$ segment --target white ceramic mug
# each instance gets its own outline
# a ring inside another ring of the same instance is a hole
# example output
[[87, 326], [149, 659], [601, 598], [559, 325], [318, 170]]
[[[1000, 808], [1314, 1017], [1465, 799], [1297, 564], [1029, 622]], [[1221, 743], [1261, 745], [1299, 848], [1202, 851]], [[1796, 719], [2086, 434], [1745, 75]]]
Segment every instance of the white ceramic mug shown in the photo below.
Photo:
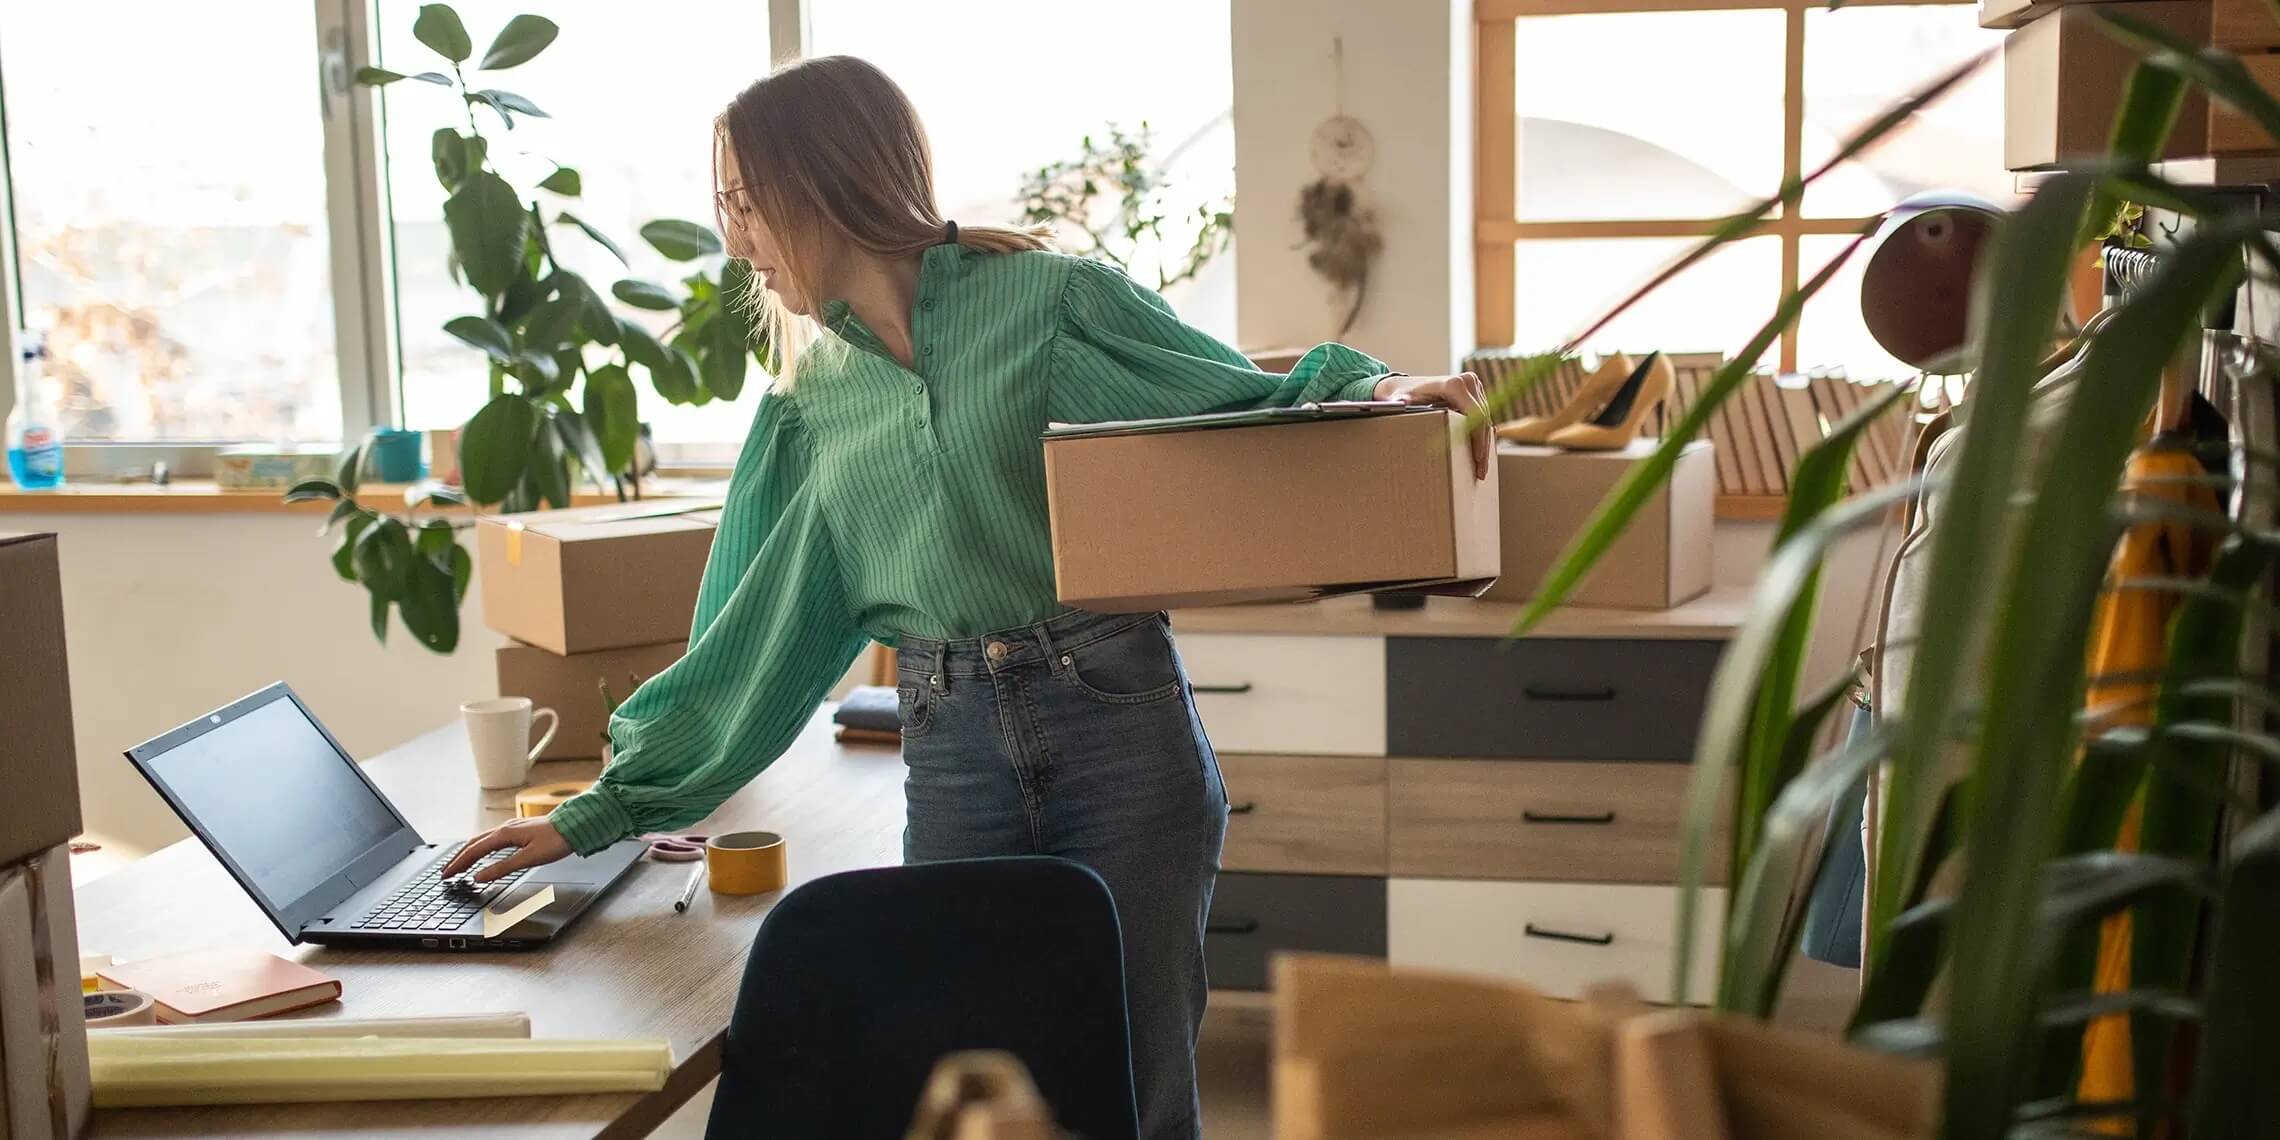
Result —
[[[501, 697], [463, 703], [461, 709], [481, 788], [489, 789], [519, 788], [525, 784], [532, 764], [552, 741], [559, 727], [559, 716], [552, 708], [535, 708], [528, 697]], [[543, 736], [533, 745], [529, 738], [534, 717], [545, 717], [549, 723]]]

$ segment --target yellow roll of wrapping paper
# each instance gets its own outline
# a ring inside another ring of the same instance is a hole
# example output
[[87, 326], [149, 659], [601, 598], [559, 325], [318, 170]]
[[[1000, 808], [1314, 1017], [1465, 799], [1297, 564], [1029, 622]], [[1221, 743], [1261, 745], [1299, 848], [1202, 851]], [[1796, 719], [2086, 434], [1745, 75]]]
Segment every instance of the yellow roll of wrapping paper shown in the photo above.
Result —
[[590, 1041], [562, 1040], [367, 1038], [216, 1039], [187, 1040], [138, 1036], [106, 1036], [89, 1040], [95, 1105], [113, 1107], [494, 1097], [659, 1091], [672, 1069], [670, 1047], [664, 1040]]
[[592, 781], [564, 781], [534, 786], [517, 793], [514, 798], [517, 816], [525, 818], [542, 817], [551, 813], [554, 808], [592, 787]]

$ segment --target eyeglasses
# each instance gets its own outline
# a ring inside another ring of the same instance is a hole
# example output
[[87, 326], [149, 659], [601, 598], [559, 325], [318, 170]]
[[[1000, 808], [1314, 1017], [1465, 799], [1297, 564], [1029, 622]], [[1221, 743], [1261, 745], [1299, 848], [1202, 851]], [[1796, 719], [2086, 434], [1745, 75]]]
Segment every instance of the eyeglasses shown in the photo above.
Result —
[[749, 193], [749, 187], [739, 184], [722, 189], [716, 190], [714, 195], [717, 207], [724, 213], [730, 213], [739, 212], [740, 207], [733, 203], [734, 196]]

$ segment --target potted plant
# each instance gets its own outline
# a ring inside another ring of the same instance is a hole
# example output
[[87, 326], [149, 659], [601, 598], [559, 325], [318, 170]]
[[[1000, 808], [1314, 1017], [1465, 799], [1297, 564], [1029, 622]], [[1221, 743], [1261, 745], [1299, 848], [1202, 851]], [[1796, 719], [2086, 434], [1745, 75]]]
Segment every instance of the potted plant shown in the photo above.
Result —
[[[361, 84], [430, 86], [465, 115], [466, 127], [440, 126], [431, 137], [430, 159], [447, 197], [442, 212], [451, 243], [446, 270], [474, 294], [475, 310], [442, 326], [481, 360], [491, 398], [459, 431], [460, 488], [414, 487], [397, 513], [357, 501], [370, 438], [343, 454], [334, 478], [306, 481], [288, 491], [287, 501], [326, 500], [336, 504], [323, 533], [340, 532], [332, 556], [336, 572], [369, 593], [374, 636], [384, 640], [392, 608], [423, 647], [449, 654], [458, 641], [458, 611], [473, 565], [455, 532], [471, 524], [463, 512], [437, 513], [433, 507], [477, 505], [511, 512], [570, 505], [573, 487], [583, 481], [623, 497], [643, 428], [637, 413], [635, 374], [670, 404], [701, 404], [740, 396], [751, 364], [774, 368], [773, 350], [747, 316], [752, 277], [743, 262], [717, 259], [723, 244], [710, 227], [673, 218], [647, 222], [638, 231], [654, 250], [691, 270], [672, 286], [628, 276], [602, 289], [556, 260], [554, 242], [564, 236], [596, 243], [627, 265], [621, 246], [568, 208], [583, 194], [579, 170], [559, 165], [527, 189], [515, 186], [496, 168], [481, 116], [494, 116], [503, 129], [547, 113], [524, 95], [470, 81], [517, 67], [542, 53], [559, 34], [553, 21], [527, 14], [508, 19], [479, 60], [459, 15], [447, 4], [421, 6], [413, 25], [414, 36], [441, 59], [441, 69], [408, 74], [366, 67], [356, 77]], [[673, 314], [661, 333], [617, 308]]]
[[[1709, 1000], [1721, 1018], [1769, 1019], [1799, 937], [1800, 897], [1820, 871], [1816, 836], [1834, 798], [1876, 773], [1883, 809], [1870, 886], [1864, 983], [1848, 1034], [1854, 1048], [1932, 1059], [1937, 1103], [1921, 1133], [1959, 1138], [2094, 1135], [2236, 1137], [2280, 1134], [2280, 1107], [2270, 1103], [2267, 1036], [2280, 1020], [2280, 815], [2235, 791], [2234, 772], [2268, 766], [2280, 748], [2265, 719], [2280, 708], [2269, 673], [2276, 456], [2268, 445], [2234, 440], [2208, 473], [2175, 480], [2215, 489], [2225, 509], [2184, 508], [2123, 478], [2171, 364], [2251, 265], [2280, 266], [2269, 222], [2241, 200], [2166, 182], [2152, 166], [2191, 84], [2280, 137], [2280, 105], [2226, 52], [2183, 42], [2113, 6], [2085, 9], [2140, 55], [2105, 159], [2045, 179], [2023, 207], [1999, 223], [1978, 271], [1971, 354], [1977, 365], [1952, 472], [1929, 489], [1912, 481], [1844, 498], [1845, 461], [1865, 425], [1908, 396], [1897, 387], [1801, 457], [1774, 547], [1711, 685], [1688, 797], [1676, 993]], [[1928, 489], [1943, 505], [1928, 548], [1926, 608], [1902, 675], [1882, 679], [1907, 695], [1872, 731], [1824, 752], [1814, 742], [1846, 687], [1800, 692], [1819, 572], [1830, 545]], [[1519, 623], [1523, 631], [1560, 603], [1669, 473], [1677, 453], [1858, 246], [1857, 242], [1792, 293], [1665, 436], [1665, 446], [1610, 494]], [[2125, 200], [2189, 217], [2149, 278], [2083, 337], [2070, 382], [2037, 387], [2078, 252], [2111, 231]], [[2109, 591], [2163, 593], [2176, 599], [2157, 668], [2131, 679], [2144, 690], [2130, 728], [2085, 705], [2093, 687], [2087, 642]], [[2185, 529], [2214, 545], [2207, 571], [2164, 578], [2111, 573], [2119, 529], [2154, 520]], [[1689, 944], [1705, 864], [1719, 830], [1731, 831], [1731, 889], [1721, 948]], [[2127, 1095], [2084, 1092], [2085, 1026], [2126, 1021]], [[1816, 172], [1726, 223], [1638, 296], [1797, 201]], [[1988, 62], [1983, 58], [1922, 90], [1845, 144], [1820, 173], [1837, 167]], [[2276, 362], [2252, 341], [2219, 362], [2253, 406], [2268, 407]], [[2094, 986], [2100, 939], [2121, 928], [2129, 950], [2127, 987]], [[1723, 952], [1716, 993], [1686, 994], [1691, 957]], [[1498, 407], [1551, 368], [1548, 356], [1495, 396]]]

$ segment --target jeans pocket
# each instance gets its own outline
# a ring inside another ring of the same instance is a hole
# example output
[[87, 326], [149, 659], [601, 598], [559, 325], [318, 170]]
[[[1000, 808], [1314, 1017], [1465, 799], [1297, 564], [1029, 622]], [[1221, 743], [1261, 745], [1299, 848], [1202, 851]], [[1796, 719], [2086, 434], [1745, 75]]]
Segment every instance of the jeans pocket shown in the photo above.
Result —
[[904, 683], [897, 686], [898, 720], [902, 737], [907, 740], [923, 736], [931, 725], [933, 714], [933, 695], [929, 688], [916, 684]]
[[1059, 661], [1059, 675], [1089, 699], [1108, 704], [1128, 705], [1149, 703], [1173, 697], [1183, 691], [1185, 680], [1161, 618], [1150, 618], [1109, 635], [1063, 651]]

